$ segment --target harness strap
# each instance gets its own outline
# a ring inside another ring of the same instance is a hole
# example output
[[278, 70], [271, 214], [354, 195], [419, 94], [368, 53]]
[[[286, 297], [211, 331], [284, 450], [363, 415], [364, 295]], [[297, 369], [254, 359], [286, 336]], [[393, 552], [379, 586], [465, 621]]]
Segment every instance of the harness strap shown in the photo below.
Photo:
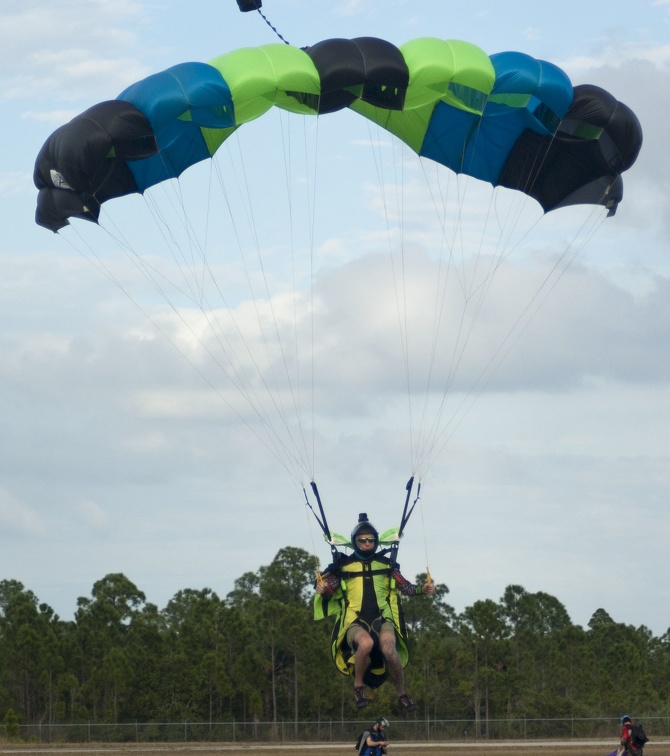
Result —
[[370, 570], [364, 573], [363, 571], [357, 572], [346, 572], [347, 578], [349, 580], [353, 578], [362, 578], [367, 576], [386, 575], [392, 578], [393, 571], [392, 567], [382, 569]]
[[367, 631], [370, 635], [374, 637], [375, 643], [378, 641], [382, 624], [386, 621], [382, 615], [380, 615], [369, 623], [359, 616], [351, 624], [360, 626]]

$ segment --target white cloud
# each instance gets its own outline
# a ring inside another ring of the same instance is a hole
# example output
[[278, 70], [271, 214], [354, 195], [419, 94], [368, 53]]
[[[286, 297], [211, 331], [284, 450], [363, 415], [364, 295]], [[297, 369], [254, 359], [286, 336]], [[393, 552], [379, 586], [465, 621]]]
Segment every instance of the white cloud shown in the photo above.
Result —
[[129, 0], [111, 5], [91, 0], [63, 0], [47, 3], [41, 0], [16, 5], [16, 10], [0, 12], [0, 68], [3, 72], [0, 82], [0, 99], [24, 101], [37, 96], [48, 108], [51, 103], [90, 98], [96, 94], [100, 97], [115, 97], [120, 89], [148, 72], [135, 55], [138, 32], [144, 12], [140, 3]]
[[15, 195], [23, 191], [26, 185], [32, 185], [32, 175], [25, 172], [12, 171], [0, 172], [0, 196], [6, 197], [11, 195]]
[[538, 29], [534, 27], [525, 27], [523, 30], [523, 35], [525, 39], [531, 41], [535, 41], [541, 39], [541, 35]]
[[344, 0], [338, 4], [337, 11], [338, 15], [347, 16], [352, 16], [361, 13], [367, 6], [366, 0]]
[[73, 504], [73, 510], [77, 519], [92, 531], [98, 533], [104, 533], [108, 530], [110, 523], [110, 517], [103, 507], [91, 500], [83, 500]]
[[557, 64], [576, 75], [591, 71], [598, 71], [603, 68], [610, 67], [620, 71], [631, 66], [639, 66], [645, 62], [664, 70], [670, 62], [670, 45], [653, 46], [642, 44], [631, 44], [614, 44], [605, 47], [597, 55], [572, 57]]
[[47, 535], [47, 528], [39, 514], [15, 496], [6, 488], [0, 488], [0, 518], [1, 528], [5, 535], [17, 535], [41, 538]]
[[25, 111], [20, 114], [20, 118], [24, 120], [42, 122], [53, 124], [54, 128], [70, 121], [81, 112], [79, 109], [74, 109], [70, 110], [54, 110], [46, 112], [44, 111]]

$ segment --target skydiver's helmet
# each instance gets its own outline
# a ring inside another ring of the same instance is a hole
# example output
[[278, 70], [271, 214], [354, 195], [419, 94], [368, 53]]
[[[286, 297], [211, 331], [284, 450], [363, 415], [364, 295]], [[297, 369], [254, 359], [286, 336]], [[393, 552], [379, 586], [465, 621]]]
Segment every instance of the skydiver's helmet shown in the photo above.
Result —
[[630, 717], [627, 715], [622, 715], [621, 719], [620, 720], [622, 725], [628, 723], [632, 722], [631, 721]]
[[[359, 515], [358, 522], [351, 534], [351, 541], [354, 551], [359, 558], [366, 559], [370, 559], [374, 554], [378, 545], [378, 532], [372, 524], [368, 520], [366, 513], [360, 513]], [[356, 541], [356, 537], [361, 534], [370, 534], [374, 536], [375, 540], [375, 547], [372, 551], [364, 553], [360, 551]]]
[[383, 717], [379, 717], [376, 721], [376, 724], [381, 727], [387, 728], [389, 727], [389, 723], [387, 719]]

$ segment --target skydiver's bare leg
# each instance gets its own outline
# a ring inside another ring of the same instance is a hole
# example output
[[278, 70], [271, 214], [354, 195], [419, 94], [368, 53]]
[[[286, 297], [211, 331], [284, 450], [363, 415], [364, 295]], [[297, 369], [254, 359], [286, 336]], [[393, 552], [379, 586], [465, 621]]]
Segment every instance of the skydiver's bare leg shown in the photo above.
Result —
[[380, 648], [385, 659], [389, 676], [394, 685], [399, 696], [405, 694], [404, 672], [397, 651], [396, 646], [395, 633], [391, 632], [382, 632], [380, 635]]
[[354, 659], [354, 679], [355, 677], [354, 687], [361, 687], [364, 685], [363, 678], [370, 664], [370, 654], [372, 651], [374, 643], [372, 638], [366, 631], [362, 630], [356, 634], [354, 641], [355, 650]]

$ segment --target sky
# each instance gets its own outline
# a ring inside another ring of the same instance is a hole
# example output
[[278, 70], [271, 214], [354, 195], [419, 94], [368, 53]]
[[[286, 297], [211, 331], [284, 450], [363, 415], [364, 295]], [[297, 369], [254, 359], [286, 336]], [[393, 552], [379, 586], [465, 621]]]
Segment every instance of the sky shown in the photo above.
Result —
[[[255, 234], [267, 276], [233, 263], [217, 266], [239, 334], [236, 356], [241, 374], [255, 385], [245, 347], [259, 349], [272, 313], [261, 292], [267, 280], [280, 331], [292, 318], [310, 356], [300, 355], [301, 396], [314, 403], [314, 432], [307, 430], [308, 470], [296, 474], [269, 449], [256, 415], [242, 395], [213, 372], [201, 311], [187, 324], [182, 300], [166, 307], [114, 243], [115, 233], [80, 222], [56, 235], [34, 224], [33, 163], [51, 132], [96, 102], [114, 98], [131, 83], [182, 61], [205, 61], [237, 48], [279, 42], [257, 13], [240, 13], [234, 0], [118, 0], [10, 0], [0, 6], [0, 198], [0, 304], [3, 327], [0, 331], [0, 578], [20, 581], [66, 620], [105, 574], [122, 572], [161, 609], [179, 589], [210, 587], [223, 597], [242, 574], [270, 563], [280, 547], [300, 546], [327, 563], [329, 553], [300, 488], [315, 476], [332, 530], [348, 534], [361, 511], [381, 530], [397, 525], [413, 466], [412, 443], [420, 415], [408, 416], [403, 360], [389, 260], [397, 260], [400, 197], [408, 264], [404, 285], [411, 375], [426, 375], [427, 317], [442, 233], [417, 161], [382, 137], [378, 165], [371, 156], [369, 131], [347, 112], [301, 126], [275, 114], [244, 127], [250, 200], [232, 178], [240, 168], [223, 166], [233, 214], [253, 213], [255, 222], [234, 241], [229, 225], [211, 238], [214, 251], [228, 250]], [[667, 545], [670, 538], [670, 296], [667, 117], [670, 112], [670, 0], [612, 0], [604, 10], [597, 4], [437, 0], [339, 0], [264, 0], [263, 12], [289, 43], [302, 47], [332, 37], [377, 36], [398, 44], [422, 35], [467, 40], [492, 53], [516, 49], [561, 66], [574, 82], [600, 85], [634, 110], [643, 125], [644, 144], [637, 162], [624, 176], [624, 201], [583, 246], [569, 246], [582, 219], [566, 209], [545, 216], [502, 266], [449, 396], [450, 406], [467, 405], [431, 447], [435, 453], [422, 478], [421, 496], [400, 548], [401, 569], [409, 578], [426, 569], [450, 590], [449, 601], [459, 612], [479, 599], [499, 600], [508, 584], [551, 594], [564, 604], [573, 622], [585, 626], [596, 609], [660, 635], [670, 628]], [[291, 204], [316, 207], [307, 224], [288, 223], [282, 161], [276, 155], [294, 143], [318, 147], [318, 162], [308, 156]], [[108, 211], [153, 256], [149, 203], [137, 197]], [[479, 370], [527, 301], [535, 303], [494, 374], [478, 385]], [[484, 214], [481, 187], [468, 185], [458, 226], [472, 245]], [[199, 167], [179, 181], [199, 223], [210, 167]], [[288, 225], [298, 252], [311, 244], [313, 268], [298, 267], [293, 290], [286, 259]], [[572, 263], [540, 288], [565, 250]], [[259, 371], [278, 361], [273, 346]], [[258, 293], [256, 311], [246, 295], [249, 285]], [[456, 315], [449, 308], [444, 328], [454, 328]]]

